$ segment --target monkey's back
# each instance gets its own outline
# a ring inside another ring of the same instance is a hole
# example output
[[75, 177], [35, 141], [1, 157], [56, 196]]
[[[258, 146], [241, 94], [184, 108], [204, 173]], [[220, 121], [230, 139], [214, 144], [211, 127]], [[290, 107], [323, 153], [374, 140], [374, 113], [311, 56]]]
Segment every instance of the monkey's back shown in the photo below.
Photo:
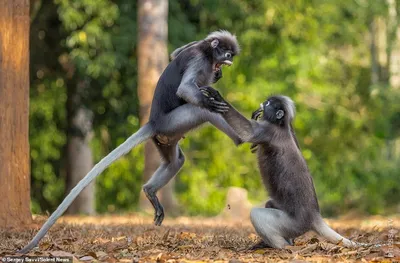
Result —
[[263, 182], [271, 198], [278, 204], [280, 209], [285, 211], [291, 216], [299, 220], [312, 222], [312, 218], [319, 210], [318, 202], [316, 196], [313, 181], [308, 169], [307, 165], [299, 149], [294, 145], [293, 141], [275, 144], [268, 143], [260, 144], [257, 153], [260, 172], [262, 176]]
[[185, 64], [182, 60], [182, 56], [178, 56], [175, 60], [171, 61], [164, 71], [160, 77], [156, 87], [152, 103], [150, 115], [150, 121], [156, 121], [160, 115], [168, 113], [187, 102], [182, 99], [176, 95], [177, 90], [181, 82], [182, 78], [185, 68]]
[[208, 57], [202, 58], [206, 54], [201, 53], [199, 61], [199, 54], [200, 54], [197, 46], [206, 45], [203, 43], [198, 45], [190, 47], [187, 49], [182, 51], [175, 59], [170, 62], [160, 77], [156, 87], [152, 102], [152, 103], [149, 121], [157, 126], [157, 122], [160, 118], [162, 116], [187, 103], [186, 101], [176, 95], [177, 91], [182, 80], [182, 78], [190, 63], [196, 63], [200, 66], [197, 68], [196, 77], [197, 85], [202, 86], [210, 84], [212, 82], [214, 75], [211, 64]]

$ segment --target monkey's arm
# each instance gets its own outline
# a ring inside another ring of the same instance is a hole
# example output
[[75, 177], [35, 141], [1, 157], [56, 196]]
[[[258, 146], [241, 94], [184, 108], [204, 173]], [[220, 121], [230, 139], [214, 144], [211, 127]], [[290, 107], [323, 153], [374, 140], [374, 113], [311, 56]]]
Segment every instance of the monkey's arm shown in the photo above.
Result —
[[197, 84], [197, 77], [200, 73], [198, 72], [202, 69], [196, 69], [196, 65], [193, 64], [188, 67], [183, 76], [180, 84], [177, 91], [176, 95], [188, 102], [197, 106], [205, 108], [211, 111], [217, 112], [221, 113], [226, 111], [228, 109], [226, 103], [214, 100], [210, 100], [203, 95], [199, 88]]
[[227, 105], [230, 108], [227, 112], [222, 115], [223, 117], [227, 122], [244, 141], [249, 142], [253, 142], [258, 127], [258, 123], [252, 120], [249, 120], [245, 117], [230, 104], [228, 102]]
[[239, 135], [243, 141], [253, 143], [253, 145], [257, 145], [257, 144], [270, 141], [271, 137], [269, 131], [268, 123], [261, 123], [253, 120], [249, 120], [245, 117], [230, 104], [226, 102], [229, 109], [226, 113], [222, 114], [222, 115], [227, 122], [235, 131]]
[[247, 119], [228, 102], [222, 97], [218, 91], [210, 87], [202, 87], [200, 89], [205, 97], [208, 97], [208, 99], [214, 100], [225, 103], [228, 109], [226, 112], [222, 114], [223, 117], [226, 121], [235, 131], [239, 135], [243, 141], [250, 142], [257, 144], [268, 140], [268, 133], [264, 132], [267, 128], [268, 123], [262, 123], [252, 120]]

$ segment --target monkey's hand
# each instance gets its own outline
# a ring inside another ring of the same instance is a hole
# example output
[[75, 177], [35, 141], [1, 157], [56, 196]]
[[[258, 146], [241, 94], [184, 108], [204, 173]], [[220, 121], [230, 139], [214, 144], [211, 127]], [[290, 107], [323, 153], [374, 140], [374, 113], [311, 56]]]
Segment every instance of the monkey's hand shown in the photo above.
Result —
[[219, 102], [222, 102], [226, 104], [227, 104], [225, 100], [217, 90], [209, 86], [204, 86], [206, 87], [200, 87], [200, 91], [204, 94], [203, 95], [210, 98], [215, 98], [213, 99]]
[[213, 112], [222, 113], [226, 113], [229, 109], [229, 107], [222, 97], [219, 93], [219, 92], [212, 88], [208, 86], [203, 87], [199, 88], [203, 95], [202, 103], [203, 107]]

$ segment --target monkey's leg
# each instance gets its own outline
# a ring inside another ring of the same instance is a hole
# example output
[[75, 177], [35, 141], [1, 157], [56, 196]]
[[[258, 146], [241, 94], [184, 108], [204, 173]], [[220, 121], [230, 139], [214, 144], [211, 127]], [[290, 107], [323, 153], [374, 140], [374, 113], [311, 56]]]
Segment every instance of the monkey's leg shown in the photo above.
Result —
[[250, 215], [251, 221], [253, 226], [258, 234], [268, 246], [275, 248], [283, 248], [288, 245], [292, 245], [288, 241], [287, 237], [291, 235], [296, 232], [296, 222], [291, 218], [284, 212], [280, 210], [276, 209], [268, 208], [253, 208]]
[[[251, 246], [248, 250], [255, 250], [264, 248], [268, 248], [272, 247], [270, 246], [263, 240], [261, 240], [261, 241]], [[279, 207], [277, 203], [272, 199], [269, 199], [265, 204], [265, 208], [270, 208], [279, 209]], [[294, 244], [294, 239], [292, 239], [288, 238], [290, 239], [286, 239], [289, 245], [293, 246]]]
[[184, 164], [185, 158], [182, 151], [176, 142], [170, 145], [156, 145], [162, 157], [163, 162], [149, 180], [143, 187], [143, 189], [147, 197], [153, 206], [155, 210], [155, 214], [154, 221], [156, 225], [161, 225], [164, 218], [164, 210], [156, 195], [157, 191], [163, 187], [178, 173], [180, 169]]
[[[260, 241], [248, 248], [248, 250], [254, 250], [266, 248], [272, 248], [263, 240]], [[269, 199], [265, 204], [265, 208], [276, 208], [277, 210], [277, 207], [272, 199]]]
[[218, 129], [225, 133], [233, 140], [236, 145], [237, 145], [243, 142], [237, 134], [224, 119], [220, 114], [214, 113], [206, 109], [196, 106], [192, 104], [184, 104], [164, 116], [160, 118], [159, 123], [157, 123], [157, 132], [168, 135], [184, 134], [193, 129], [206, 122], [210, 122], [212, 124]]

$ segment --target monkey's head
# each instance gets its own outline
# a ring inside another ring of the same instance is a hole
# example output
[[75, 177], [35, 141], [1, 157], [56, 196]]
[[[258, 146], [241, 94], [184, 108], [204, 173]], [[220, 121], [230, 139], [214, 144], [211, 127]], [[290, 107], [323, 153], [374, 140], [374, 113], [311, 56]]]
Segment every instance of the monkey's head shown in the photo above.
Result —
[[213, 67], [214, 72], [220, 71], [223, 64], [229, 66], [233, 64], [233, 57], [240, 53], [240, 48], [236, 38], [236, 36], [225, 30], [220, 30], [210, 33], [205, 39], [205, 40], [209, 46], [211, 51], [212, 51]]
[[252, 119], [257, 120], [262, 114], [262, 119], [271, 123], [275, 124], [279, 126], [285, 126], [290, 125], [294, 117], [295, 113], [295, 107], [293, 101], [287, 96], [278, 95], [269, 97], [266, 101], [260, 104], [260, 108], [252, 113]]

